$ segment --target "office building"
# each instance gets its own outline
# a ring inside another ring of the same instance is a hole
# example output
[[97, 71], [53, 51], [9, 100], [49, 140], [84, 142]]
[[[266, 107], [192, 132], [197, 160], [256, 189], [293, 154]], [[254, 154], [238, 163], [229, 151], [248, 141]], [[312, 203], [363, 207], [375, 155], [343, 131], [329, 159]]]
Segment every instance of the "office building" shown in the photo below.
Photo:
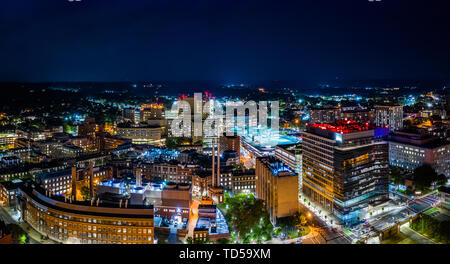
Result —
[[301, 143], [296, 143], [298, 144], [293, 144], [279, 145], [275, 146], [275, 157], [280, 160], [285, 164], [288, 166], [297, 173], [299, 182], [299, 188], [301, 188], [302, 182], [301, 183], [302, 176], [301, 178], [302, 172], [302, 154]]
[[325, 107], [323, 108], [314, 108], [309, 110], [309, 115], [310, 117], [309, 122], [310, 124], [321, 123], [330, 123], [340, 119], [341, 111], [341, 109], [336, 107]]
[[443, 174], [447, 177], [450, 177], [450, 142], [439, 138], [421, 133], [415, 133], [403, 131], [398, 131], [389, 136], [389, 161], [392, 166], [397, 166], [408, 170], [412, 170], [425, 164], [429, 165], [434, 168], [437, 174]]
[[380, 127], [389, 127], [389, 131], [394, 131], [399, 130], [403, 128], [403, 106], [399, 105], [376, 105], [375, 110], [375, 124]]
[[99, 199], [83, 202], [66, 199], [59, 196], [46, 195], [43, 189], [30, 183], [25, 183], [23, 186], [19, 187], [22, 219], [40, 233], [58, 242], [76, 244], [153, 244], [154, 238], [153, 213], [153, 205], [130, 205], [125, 201], [118, 204]]
[[375, 122], [375, 112], [374, 110], [366, 109], [351, 109], [353, 110], [348, 110], [342, 111], [341, 115], [341, 119], [346, 120], [350, 120], [362, 123], [367, 123], [374, 124]]
[[131, 139], [133, 144], [154, 144], [160, 142], [161, 140], [162, 129], [158, 126], [138, 126], [136, 127], [128, 126], [125, 124], [119, 124], [117, 127], [117, 135], [124, 138]]
[[231, 150], [235, 151], [240, 157], [240, 137], [236, 135], [232, 136], [228, 136], [224, 135], [226, 136], [221, 137], [221, 145], [223, 146], [223, 150]]
[[294, 215], [298, 210], [298, 197], [299, 192], [298, 183], [298, 175], [288, 166], [279, 160], [273, 157], [261, 157], [256, 159], [256, 196], [260, 199], [264, 200], [272, 223], [277, 225], [279, 217], [280, 218]]
[[129, 121], [135, 124], [137, 124], [140, 122], [141, 118], [141, 113], [139, 109], [131, 108], [124, 108], [122, 114], [123, 118], [125, 121]]
[[303, 135], [302, 147], [303, 151], [303, 161], [302, 193], [336, 216], [344, 223], [355, 222], [362, 217], [369, 205], [376, 205], [388, 200], [388, 145], [384, 138], [388, 133], [388, 128], [378, 128], [371, 125], [342, 120], [331, 124], [319, 124], [309, 125]]
[[149, 120], [158, 120], [162, 119], [163, 113], [163, 105], [161, 104], [144, 104], [146, 105], [142, 105], [140, 111], [140, 122], [146, 122]]

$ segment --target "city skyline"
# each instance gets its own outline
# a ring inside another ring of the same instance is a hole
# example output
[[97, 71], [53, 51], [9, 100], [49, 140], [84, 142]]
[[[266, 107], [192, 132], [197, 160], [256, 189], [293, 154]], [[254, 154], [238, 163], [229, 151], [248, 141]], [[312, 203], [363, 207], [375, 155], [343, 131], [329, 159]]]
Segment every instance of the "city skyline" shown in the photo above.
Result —
[[[256, 260], [274, 262], [291, 253], [300, 261], [307, 255], [322, 260], [322, 255], [305, 249], [324, 247], [329, 244], [370, 249], [372, 245], [450, 245], [450, 48], [449, 2], [441, 0], [318, 0], [314, 1], [220, 0], [20, 0], [4, 2], [0, 11], [0, 242], [0, 247], [23, 244], [67, 244], [85, 244], [87, 250], [105, 248], [108, 252], [95, 252], [104, 264], [114, 248], [142, 245], [144, 258], [162, 257], [165, 263]], [[325, 254], [337, 259], [348, 259], [354, 256], [336, 247], [337, 254]]]

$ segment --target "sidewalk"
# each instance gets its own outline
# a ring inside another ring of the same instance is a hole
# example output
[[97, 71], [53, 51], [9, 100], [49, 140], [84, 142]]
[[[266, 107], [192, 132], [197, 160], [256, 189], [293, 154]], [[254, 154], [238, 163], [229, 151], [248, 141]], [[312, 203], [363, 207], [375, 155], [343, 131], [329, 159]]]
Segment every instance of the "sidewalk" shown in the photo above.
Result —
[[[327, 212], [322, 206], [318, 204], [313, 201], [311, 201], [302, 193], [300, 193], [300, 194], [302, 198], [299, 198], [299, 203], [311, 211], [322, 221], [327, 225], [331, 226], [332, 227], [341, 229], [343, 227], [340, 227], [342, 226], [335, 224], [339, 222], [339, 219], [334, 216], [334, 215]], [[304, 201], [305, 197], [307, 201], [305, 203]], [[312, 203], [310, 204], [312, 205], [308, 205], [308, 202]], [[324, 215], [325, 216], [326, 214], [327, 218], [325, 219]], [[321, 211], [320, 213], [319, 215], [319, 211]], [[332, 225], [331, 223], [332, 220]]]
[[[299, 200], [299, 204], [312, 212], [315, 218], [320, 222], [321, 222], [319, 226], [324, 225], [328, 227], [334, 228], [343, 235], [342, 239], [339, 239], [339, 242], [345, 243], [343, 242], [351, 243], [355, 239], [352, 234], [345, 226], [338, 224], [340, 221], [336, 216], [329, 212], [320, 205], [310, 200], [305, 196], [301, 192], [300, 194], [302, 198]], [[309, 201], [312, 205], [307, 206]], [[306, 197], [306, 202], [303, 201]], [[332, 242], [334, 243], [338, 241], [337, 240]], [[326, 215], [326, 220], [325, 218]]]
[[437, 244], [437, 243], [421, 234], [417, 232], [409, 227], [409, 224], [405, 224], [400, 227], [400, 232], [401, 232], [413, 240], [418, 242], [420, 244]]
[[42, 244], [55, 244], [59, 243], [49, 239], [45, 240], [41, 239], [41, 234], [25, 222], [21, 220], [22, 219], [16, 215], [18, 214], [13, 214], [13, 213], [9, 207], [1, 207], [1, 215], [5, 217], [8, 224], [9, 223], [16, 224], [33, 240], [37, 243]]

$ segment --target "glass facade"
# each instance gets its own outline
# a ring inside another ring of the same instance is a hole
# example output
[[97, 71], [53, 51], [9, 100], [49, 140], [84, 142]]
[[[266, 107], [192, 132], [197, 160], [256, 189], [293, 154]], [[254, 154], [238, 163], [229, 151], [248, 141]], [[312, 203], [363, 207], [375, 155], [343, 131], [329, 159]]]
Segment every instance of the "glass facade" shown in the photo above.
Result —
[[361, 216], [369, 205], [375, 205], [389, 199], [388, 186], [388, 144], [379, 137], [375, 136], [374, 129], [361, 132], [339, 133], [331, 131], [323, 131], [323, 128], [311, 127], [303, 134], [303, 183], [302, 187], [303, 193], [334, 214], [345, 223], [353, 223], [361, 220]]

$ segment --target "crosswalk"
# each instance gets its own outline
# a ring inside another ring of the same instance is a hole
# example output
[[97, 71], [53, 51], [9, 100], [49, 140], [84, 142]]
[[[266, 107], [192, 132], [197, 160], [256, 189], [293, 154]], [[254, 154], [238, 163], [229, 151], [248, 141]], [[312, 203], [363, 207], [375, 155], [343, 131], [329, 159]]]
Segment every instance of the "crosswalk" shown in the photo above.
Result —
[[440, 197], [434, 193], [429, 195], [416, 198], [413, 199], [408, 202], [408, 208], [412, 210], [413, 212], [418, 213], [423, 212], [427, 210], [433, 206], [439, 201]]

